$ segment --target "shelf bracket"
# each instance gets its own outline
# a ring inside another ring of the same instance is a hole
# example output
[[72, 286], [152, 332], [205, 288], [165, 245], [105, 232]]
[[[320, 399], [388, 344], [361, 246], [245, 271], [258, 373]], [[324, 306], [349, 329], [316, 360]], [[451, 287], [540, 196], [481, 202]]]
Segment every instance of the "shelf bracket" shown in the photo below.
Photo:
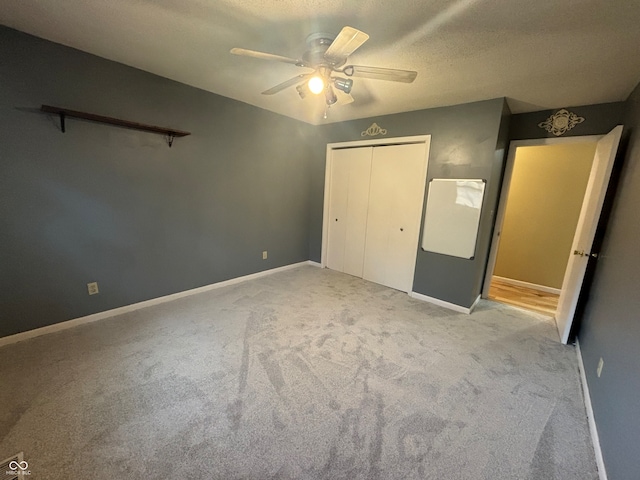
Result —
[[64, 112], [60, 112], [59, 115], [60, 121], [60, 125], [62, 133], [65, 133], [66, 129], [65, 124], [65, 114]]
[[171, 149], [174, 139], [175, 139], [175, 135], [172, 133], [168, 133], [166, 138], [167, 140], [168, 145]]

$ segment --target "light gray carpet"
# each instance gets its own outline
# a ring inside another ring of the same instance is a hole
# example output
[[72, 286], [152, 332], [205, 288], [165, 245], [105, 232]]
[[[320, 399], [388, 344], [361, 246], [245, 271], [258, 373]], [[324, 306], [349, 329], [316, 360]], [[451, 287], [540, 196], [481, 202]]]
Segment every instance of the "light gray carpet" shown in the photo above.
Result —
[[471, 315], [459, 314], [410, 298], [405, 294], [343, 274], [311, 267], [305, 267], [201, 294], [9, 346], [0, 349], [0, 459], [23, 450], [33, 479], [351, 479], [545, 479], [597, 479], [597, 474], [582, 397], [574, 348], [560, 345], [552, 320], [486, 301]]

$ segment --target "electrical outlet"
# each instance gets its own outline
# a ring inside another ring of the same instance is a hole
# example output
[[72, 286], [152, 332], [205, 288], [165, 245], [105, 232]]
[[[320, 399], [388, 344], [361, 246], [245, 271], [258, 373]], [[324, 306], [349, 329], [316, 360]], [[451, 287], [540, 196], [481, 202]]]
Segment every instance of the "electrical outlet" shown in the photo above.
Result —
[[92, 282], [87, 284], [88, 294], [90, 295], [94, 295], [99, 293], [98, 284], [97, 282]]
[[597, 368], [597, 377], [600, 378], [602, 371], [604, 363], [604, 361], [602, 357], [599, 360]]
[[264, 259], [265, 261], [268, 257], [268, 253], [267, 251], [263, 251], [262, 254], [263, 261]]

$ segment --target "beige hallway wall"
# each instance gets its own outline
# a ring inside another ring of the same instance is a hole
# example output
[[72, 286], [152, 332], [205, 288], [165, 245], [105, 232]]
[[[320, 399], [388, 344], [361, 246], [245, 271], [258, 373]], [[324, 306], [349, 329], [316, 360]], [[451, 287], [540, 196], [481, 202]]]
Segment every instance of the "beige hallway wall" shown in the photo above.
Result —
[[563, 278], [585, 191], [596, 146], [595, 142], [584, 143], [523, 147], [517, 149], [494, 275], [559, 289], [562, 285]]

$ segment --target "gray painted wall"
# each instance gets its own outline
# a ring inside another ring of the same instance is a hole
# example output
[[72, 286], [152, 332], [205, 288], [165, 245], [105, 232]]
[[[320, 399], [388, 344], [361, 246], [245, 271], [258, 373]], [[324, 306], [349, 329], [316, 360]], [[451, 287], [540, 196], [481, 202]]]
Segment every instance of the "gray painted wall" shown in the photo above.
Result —
[[[625, 102], [608, 103], [565, 108], [569, 111], [586, 119], [561, 136], [564, 137], [606, 134], [623, 121], [625, 109]], [[554, 135], [537, 125], [546, 120], [560, 109], [555, 109], [512, 115], [510, 123], [510, 140], [517, 140], [547, 138], [558, 138]]]
[[[0, 26], [0, 337], [10, 334], [308, 259], [310, 147], [306, 142], [312, 126]], [[66, 133], [60, 133], [57, 119], [32, 111], [43, 103], [135, 121], [191, 131], [192, 136], [176, 139], [171, 149], [160, 135], [69, 119]], [[86, 283], [97, 280], [101, 294], [89, 297]], [[269, 250], [269, 260], [262, 261], [262, 250]]]
[[431, 134], [431, 146], [427, 176], [427, 181], [432, 178], [483, 178], [488, 180], [480, 223], [478, 245], [475, 259], [469, 260], [418, 250], [413, 291], [469, 308], [479, 294], [488, 254], [491, 233], [504, 160], [504, 146], [506, 142], [509, 113], [502, 98], [469, 104], [416, 111], [344, 122], [320, 127], [312, 175], [310, 256], [313, 261], [321, 261], [322, 221], [326, 148], [327, 143], [363, 140], [361, 133], [374, 122], [388, 131], [384, 138]]
[[[637, 451], [640, 438], [640, 261], [638, 245], [640, 237], [640, 136], [640, 84], [629, 99], [624, 123], [629, 142], [623, 162], [620, 179], [595, 272], [589, 299], [586, 306], [579, 337], [589, 388], [606, 468], [609, 480], [637, 480], [640, 476], [640, 458]], [[595, 374], [600, 356], [604, 359], [604, 367], [600, 378]]]

